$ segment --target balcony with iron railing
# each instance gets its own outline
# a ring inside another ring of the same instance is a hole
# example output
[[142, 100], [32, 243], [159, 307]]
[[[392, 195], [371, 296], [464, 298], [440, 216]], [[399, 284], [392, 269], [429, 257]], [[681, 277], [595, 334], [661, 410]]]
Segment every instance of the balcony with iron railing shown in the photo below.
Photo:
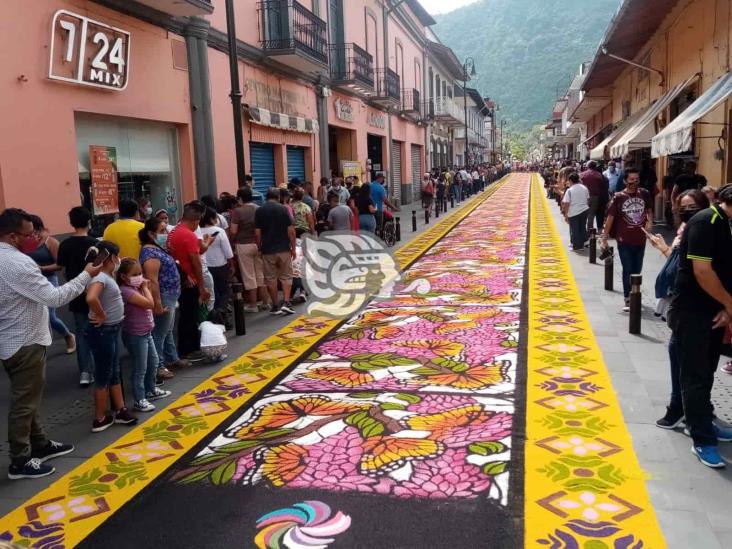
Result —
[[401, 109], [403, 113], [411, 115], [415, 114], [419, 115], [421, 111], [420, 91], [413, 88], [404, 88], [401, 93], [402, 99], [402, 105]]
[[401, 98], [400, 77], [395, 71], [388, 69], [378, 69], [376, 72], [376, 81], [377, 87], [374, 101], [382, 106], [393, 107], [401, 105]]
[[356, 44], [334, 44], [329, 46], [330, 54], [330, 77], [334, 86], [340, 86], [367, 96], [373, 95], [375, 87], [373, 61], [373, 56]]
[[455, 126], [464, 125], [464, 110], [458, 107], [452, 98], [446, 97], [440, 97], [435, 100], [435, 118], [439, 121], [448, 125]]
[[214, 9], [211, 0], [137, 0], [138, 3], [154, 9], [159, 12], [174, 16], [182, 17], [187, 16], [197, 16], [208, 15], [212, 13]]
[[303, 72], [325, 72], [328, 66], [327, 26], [325, 22], [295, 0], [263, 0], [258, 3], [260, 44], [266, 53], [284, 64]]

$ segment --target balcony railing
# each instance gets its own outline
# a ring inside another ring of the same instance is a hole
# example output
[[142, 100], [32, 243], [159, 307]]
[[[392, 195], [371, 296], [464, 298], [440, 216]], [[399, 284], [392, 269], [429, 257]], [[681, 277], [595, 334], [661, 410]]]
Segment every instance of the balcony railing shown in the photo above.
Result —
[[303, 52], [324, 64], [328, 64], [327, 47], [327, 27], [325, 22], [295, 0], [265, 0], [258, 3], [260, 22], [260, 44], [265, 51], [274, 53], [278, 52], [289, 53], [296, 51]]
[[457, 106], [452, 98], [446, 97], [441, 97], [435, 100], [435, 117], [462, 124], [464, 123], [464, 111]]
[[356, 44], [335, 44], [330, 46], [330, 71], [331, 79], [337, 83], [343, 83], [347, 85], [354, 84], [360, 84], [366, 87], [370, 90], [374, 90], [374, 77], [373, 56]]
[[411, 88], [402, 90], [402, 112], [410, 114], [421, 114], [421, 108], [420, 91], [416, 89]]
[[436, 113], [435, 104], [434, 100], [428, 100], [423, 103], [422, 108], [422, 115], [424, 119], [430, 120], [434, 120]]
[[400, 77], [396, 72], [390, 69], [379, 69], [377, 72], [377, 99], [389, 101], [399, 104], [401, 100]]

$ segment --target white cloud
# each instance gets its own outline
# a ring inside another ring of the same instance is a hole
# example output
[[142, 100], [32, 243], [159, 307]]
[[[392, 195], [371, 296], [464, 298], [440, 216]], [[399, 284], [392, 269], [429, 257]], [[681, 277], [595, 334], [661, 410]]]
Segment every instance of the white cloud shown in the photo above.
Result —
[[446, 13], [454, 10], [466, 5], [473, 3], [478, 0], [420, 0], [420, 2], [423, 6], [430, 14], [434, 15]]

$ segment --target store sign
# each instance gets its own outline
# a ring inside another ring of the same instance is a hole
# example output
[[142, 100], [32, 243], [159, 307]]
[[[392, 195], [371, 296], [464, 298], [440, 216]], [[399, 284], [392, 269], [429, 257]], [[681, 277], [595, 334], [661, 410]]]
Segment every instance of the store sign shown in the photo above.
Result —
[[369, 126], [381, 129], [386, 129], [387, 125], [387, 119], [385, 113], [373, 112], [369, 111], [367, 114], [367, 122]]
[[349, 177], [356, 177], [361, 178], [362, 172], [361, 163], [358, 161], [353, 161], [345, 160], [341, 162], [341, 170], [344, 178]]
[[337, 97], [334, 102], [334, 106], [336, 113], [337, 118], [343, 121], [350, 122], [354, 122], [354, 113], [352, 105], [350, 102], [343, 100]]
[[62, 81], [120, 91], [127, 87], [129, 71], [130, 33], [73, 13], [66, 10], [58, 10], [53, 19], [49, 78]]
[[96, 145], [89, 145], [89, 152], [91, 183], [91, 194], [94, 216], [113, 214], [118, 212], [118, 189], [116, 148]]

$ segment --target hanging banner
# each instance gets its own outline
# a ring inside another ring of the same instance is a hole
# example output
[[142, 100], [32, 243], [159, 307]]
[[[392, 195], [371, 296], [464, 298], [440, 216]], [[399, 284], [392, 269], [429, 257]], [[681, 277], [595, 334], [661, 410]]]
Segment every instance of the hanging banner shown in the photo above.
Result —
[[119, 209], [116, 148], [96, 145], [89, 145], [89, 151], [91, 182], [91, 194], [93, 209], [93, 215], [98, 216], [118, 213]]

